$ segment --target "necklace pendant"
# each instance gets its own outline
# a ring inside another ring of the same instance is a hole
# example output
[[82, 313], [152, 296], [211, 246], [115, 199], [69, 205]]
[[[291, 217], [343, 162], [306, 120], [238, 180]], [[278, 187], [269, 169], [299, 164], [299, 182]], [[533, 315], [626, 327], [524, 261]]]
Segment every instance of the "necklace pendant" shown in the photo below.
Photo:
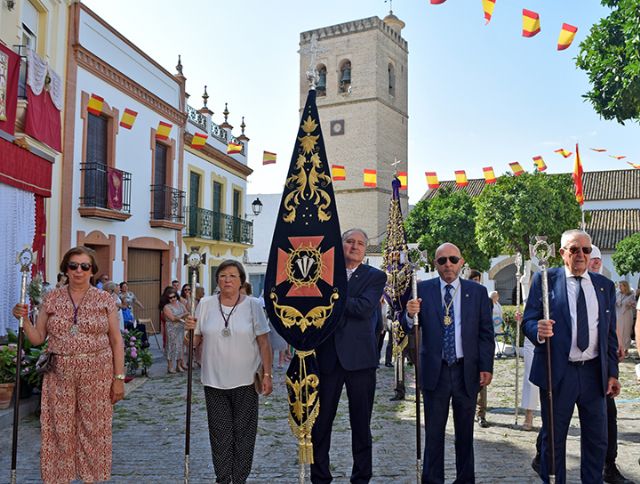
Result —
[[73, 324], [71, 327], [70, 332], [71, 335], [76, 336], [79, 332], [79, 328], [77, 324]]
[[231, 334], [230, 328], [226, 327], [222, 329], [222, 335], [226, 337], [230, 336]]
[[445, 316], [444, 317], [444, 324], [445, 326], [449, 326], [452, 322], [451, 316], [447, 315]]

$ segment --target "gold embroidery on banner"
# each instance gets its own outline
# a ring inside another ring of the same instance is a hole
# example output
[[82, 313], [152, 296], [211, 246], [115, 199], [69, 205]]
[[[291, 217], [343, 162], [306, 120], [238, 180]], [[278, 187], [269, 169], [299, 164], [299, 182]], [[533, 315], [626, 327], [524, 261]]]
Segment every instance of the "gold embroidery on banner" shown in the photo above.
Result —
[[401, 357], [404, 350], [408, 344], [408, 337], [405, 333], [399, 321], [396, 320], [392, 322], [392, 329], [393, 343], [394, 341], [392, 352], [393, 356], [397, 357]]
[[335, 288], [333, 293], [330, 297], [330, 306], [318, 306], [311, 309], [305, 316], [298, 310], [291, 306], [280, 305], [277, 303], [278, 299], [277, 294], [273, 290], [269, 296], [273, 301], [275, 313], [285, 327], [290, 328], [294, 326], [298, 326], [303, 334], [308, 327], [313, 326], [317, 328], [322, 328], [327, 318], [331, 315], [335, 302], [340, 296]]

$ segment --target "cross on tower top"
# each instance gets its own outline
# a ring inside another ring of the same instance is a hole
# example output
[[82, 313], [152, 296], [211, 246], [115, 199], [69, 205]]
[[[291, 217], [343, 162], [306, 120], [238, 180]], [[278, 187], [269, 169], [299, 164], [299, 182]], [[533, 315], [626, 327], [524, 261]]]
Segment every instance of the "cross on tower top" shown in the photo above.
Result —
[[315, 89], [318, 78], [318, 73], [316, 69], [316, 66], [318, 55], [325, 53], [329, 50], [318, 45], [317, 34], [313, 33], [310, 40], [309, 44], [299, 49], [299, 54], [304, 55], [309, 55], [309, 65], [306, 74], [307, 79], [309, 83], [310, 89]]

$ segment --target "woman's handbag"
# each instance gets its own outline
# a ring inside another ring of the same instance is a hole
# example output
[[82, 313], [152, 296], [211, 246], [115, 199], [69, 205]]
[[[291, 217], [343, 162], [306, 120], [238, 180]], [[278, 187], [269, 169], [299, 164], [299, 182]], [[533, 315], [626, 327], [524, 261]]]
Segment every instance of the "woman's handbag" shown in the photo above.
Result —
[[43, 375], [47, 373], [52, 370], [53, 366], [53, 360], [54, 354], [48, 351], [43, 351], [40, 355], [35, 365], [35, 370], [38, 374]]

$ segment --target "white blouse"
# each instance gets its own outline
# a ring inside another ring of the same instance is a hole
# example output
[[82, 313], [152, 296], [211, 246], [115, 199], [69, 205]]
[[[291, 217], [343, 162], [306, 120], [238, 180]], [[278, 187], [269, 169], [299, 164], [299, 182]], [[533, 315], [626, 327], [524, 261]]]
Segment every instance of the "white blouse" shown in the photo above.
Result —
[[[237, 306], [229, 318], [228, 325], [229, 333], [227, 337], [223, 332], [225, 325], [224, 320], [220, 312], [219, 295], [203, 297], [197, 308], [196, 313], [197, 322], [194, 334], [202, 336], [201, 381], [203, 385], [221, 389], [230, 389], [248, 385], [253, 383], [254, 375], [261, 361], [259, 350], [256, 337], [270, 332], [262, 307], [256, 298], [246, 296]], [[226, 318], [232, 310], [231, 306], [221, 305]]]

